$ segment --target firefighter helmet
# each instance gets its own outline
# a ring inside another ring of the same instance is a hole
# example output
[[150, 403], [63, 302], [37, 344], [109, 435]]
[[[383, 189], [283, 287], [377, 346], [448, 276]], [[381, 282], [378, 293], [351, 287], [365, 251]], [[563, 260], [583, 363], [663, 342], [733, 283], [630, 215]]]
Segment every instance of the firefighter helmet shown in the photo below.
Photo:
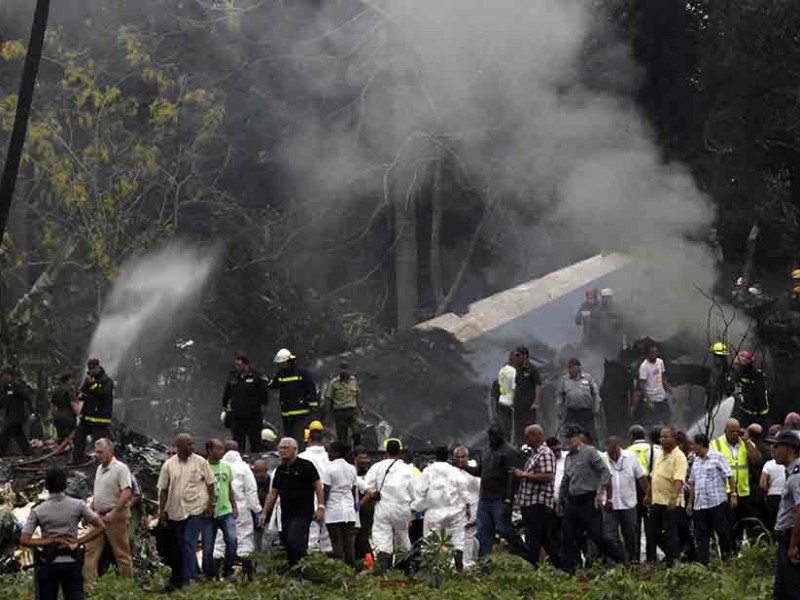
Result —
[[728, 355], [728, 346], [723, 342], [719, 341], [716, 342], [710, 347], [709, 352], [714, 355], [720, 356], [724, 356]]
[[285, 348], [281, 348], [275, 356], [274, 361], [275, 364], [282, 364], [287, 362], [296, 358], [291, 351]]

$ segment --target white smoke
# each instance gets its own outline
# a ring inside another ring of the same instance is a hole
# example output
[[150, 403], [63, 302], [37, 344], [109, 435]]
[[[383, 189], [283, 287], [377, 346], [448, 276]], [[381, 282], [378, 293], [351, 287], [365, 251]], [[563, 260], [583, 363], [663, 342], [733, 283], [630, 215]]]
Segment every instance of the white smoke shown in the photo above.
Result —
[[198, 297], [200, 290], [212, 271], [215, 261], [215, 253], [207, 249], [181, 244], [174, 244], [163, 249], [129, 259], [123, 266], [120, 274], [104, 307], [101, 319], [93, 335], [89, 350], [89, 357], [99, 359], [108, 373], [114, 377], [120, 365], [132, 349], [146, 334], [148, 346], [157, 344], [172, 332], [177, 321]]
[[[408, 190], [430, 175], [429, 163], [446, 154], [484, 191], [486, 201], [510, 213], [543, 214], [544, 228], [554, 249], [575, 240], [596, 251], [622, 250], [634, 254], [645, 268], [627, 283], [640, 291], [633, 317], [646, 324], [651, 334], [665, 337], [685, 328], [704, 332], [709, 303], [697, 290], [711, 291], [717, 276], [715, 262], [704, 243], [695, 241], [713, 224], [713, 210], [685, 167], [664, 162], [652, 132], [632, 101], [617, 91], [634, 87], [637, 70], [625, 45], [609, 42], [608, 24], [597, 3], [581, 0], [360, 0], [356, 12], [348, 2], [332, 2], [307, 16], [304, 26], [306, 39], [296, 41], [297, 32], [285, 35], [296, 68], [291, 73], [294, 84], [315, 96], [357, 98], [351, 105], [324, 114], [306, 110], [293, 118], [294, 132], [282, 149], [285, 165], [298, 173], [303, 195], [329, 203], [374, 191], [379, 206], [409, 196]], [[519, 250], [508, 246], [509, 256]]]

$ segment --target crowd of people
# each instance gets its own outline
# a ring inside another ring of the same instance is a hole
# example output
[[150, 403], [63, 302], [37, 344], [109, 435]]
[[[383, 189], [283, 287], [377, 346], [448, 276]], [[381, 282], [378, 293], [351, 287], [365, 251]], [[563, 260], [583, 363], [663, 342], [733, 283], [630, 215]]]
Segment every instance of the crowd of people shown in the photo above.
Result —
[[[421, 540], [438, 533], [452, 546], [453, 566], [460, 571], [490, 556], [498, 539], [533, 566], [545, 560], [570, 574], [598, 559], [612, 565], [663, 561], [667, 567], [686, 560], [708, 564], [715, 554], [724, 560], [765, 533], [778, 543], [775, 598], [797, 598], [800, 587], [800, 416], [790, 412], [783, 424], [769, 426], [761, 407], [738, 401], [733, 414], [751, 416], [745, 423], [729, 418], [722, 435], [687, 434], [672, 427], [666, 368], [656, 346], [649, 347], [639, 368], [637, 388], [657, 427], [632, 426], [626, 435], [598, 439], [597, 416], [602, 406], [598, 386], [576, 357], [569, 360], [556, 385], [557, 430], [546, 432], [540, 421], [542, 379], [526, 348], [518, 346], [498, 372], [485, 450], [472, 458], [467, 447], [437, 447], [432, 457], [414, 457], [398, 438], [385, 440], [383, 459], [371, 465], [370, 453], [359, 445], [360, 388], [346, 363], [320, 395], [309, 373], [295, 364], [295, 356], [285, 348], [276, 354], [277, 374], [268, 378], [252, 370], [246, 356], [238, 356], [224, 391], [221, 420], [231, 431], [231, 439], [209, 438], [201, 455], [189, 434], [179, 434], [158, 478], [158, 533], [162, 554], [172, 573], [168, 589], [179, 589], [200, 578], [231, 578], [237, 564], [248, 578], [256, 573], [253, 554], [273, 548], [269, 541], [277, 537], [290, 565], [296, 565], [308, 552], [320, 551], [357, 568], [374, 563], [384, 569], [413, 569]], [[54, 467], [47, 475], [48, 500], [34, 508], [23, 530], [22, 545], [35, 548], [40, 599], [54, 598], [60, 584], [67, 598], [82, 598], [83, 579], [99, 575], [103, 551], [110, 551], [120, 576], [132, 577], [130, 510], [141, 491], [127, 466], [115, 458], [108, 431], [114, 387], [97, 360], [91, 360], [79, 395], [83, 403], [76, 429], [67, 427], [67, 405], [75, 425], [74, 396], [67, 380], [52, 401], [65, 410], [58, 436], [92, 438], [98, 463], [93, 500], [88, 506], [65, 497], [66, 475]], [[284, 437], [277, 443], [277, 465], [262, 456], [261, 409], [271, 388], [279, 392]], [[752, 375], [753, 355], [742, 350], [734, 359], [738, 374]], [[7, 420], [0, 442], [19, 439], [22, 417]], [[8, 395], [23, 393], [11, 370], [2, 371]], [[310, 421], [324, 403], [336, 436], [319, 421]], [[81, 462], [84, 450], [76, 438], [74, 462]], [[81, 519], [90, 525], [88, 534], [76, 537]], [[239, 450], [249, 449], [253, 463], [246, 462]]]

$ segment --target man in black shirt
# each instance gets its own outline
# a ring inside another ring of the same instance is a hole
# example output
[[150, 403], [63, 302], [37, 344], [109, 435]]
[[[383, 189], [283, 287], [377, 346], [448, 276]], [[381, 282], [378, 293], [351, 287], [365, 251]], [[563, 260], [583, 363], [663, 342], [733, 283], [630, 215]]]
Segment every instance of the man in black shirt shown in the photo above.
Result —
[[512, 550], [524, 557], [526, 550], [518, 533], [514, 530], [510, 519], [514, 490], [513, 469], [523, 467], [524, 461], [521, 454], [505, 441], [502, 429], [497, 423], [493, 423], [488, 430], [489, 447], [483, 453], [480, 468], [476, 470], [464, 469], [471, 474], [481, 478], [480, 494], [477, 519], [477, 536], [479, 544], [479, 556], [485, 559], [491, 552], [496, 531], [507, 540]]
[[72, 403], [76, 398], [75, 384], [73, 375], [68, 372], [60, 376], [59, 385], [53, 392], [51, 397], [51, 401], [53, 417], [53, 423], [57, 433], [58, 442], [62, 441], [72, 434], [76, 425], [76, 417]]
[[[266, 525], [277, 500], [281, 498], [281, 540], [286, 550], [287, 558], [290, 565], [296, 565], [307, 553], [309, 530], [312, 519], [324, 524], [325, 508], [323, 486], [316, 468], [311, 462], [297, 456], [298, 449], [296, 441], [292, 438], [288, 437], [281, 440], [278, 447], [281, 463], [274, 472], [272, 487], [265, 502], [261, 520], [262, 528]], [[314, 506], [314, 494], [316, 494], [318, 506], [315, 515]]]
[[520, 363], [516, 371], [516, 384], [514, 396], [514, 408], [516, 427], [516, 432], [512, 439], [520, 440], [524, 439], [524, 432], [528, 425], [537, 423], [541, 417], [539, 413], [541, 409], [541, 377], [539, 371], [531, 362], [529, 350], [525, 346], [520, 346], [514, 351], [520, 358]]
[[268, 379], [257, 372], [252, 370], [249, 358], [244, 355], [238, 355], [234, 362], [234, 369], [230, 374], [223, 393], [221, 419], [224, 425], [230, 429], [232, 436], [244, 453], [246, 439], [249, 443], [248, 451], [252, 454], [259, 452], [261, 448], [262, 418], [262, 406], [266, 406], [268, 402]]
[[5, 455], [12, 440], [16, 442], [23, 454], [30, 454], [30, 444], [23, 428], [33, 411], [31, 398], [26, 385], [17, 379], [16, 370], [10, 367], [5, 367], [0, 374], [0, 407], [5, 408], [5, 418], [0, 436], [0, 456]]

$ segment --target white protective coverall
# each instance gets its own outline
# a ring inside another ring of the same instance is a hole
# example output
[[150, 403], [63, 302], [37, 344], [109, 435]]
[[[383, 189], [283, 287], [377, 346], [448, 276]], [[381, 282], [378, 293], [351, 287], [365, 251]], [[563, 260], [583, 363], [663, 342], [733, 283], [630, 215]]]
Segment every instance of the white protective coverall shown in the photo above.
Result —
[[388, 458], [375, 464], [370, 468], [365, 477], [365, 482], [369, 490], [380, 492], [381, 499], [376, 505], [372, 530], [372, 542], [376, 553], [392, 555], [399, 550], [410, 550], [411, 546], [408, 530], [412, 503], [414, 499], [414, 486], [416, 481], [411, 466], [399, 459]]
[[470, 498], [466, 488], [466, 482], [459, 469], [446, 462], [434, 462], [425, 468], [415, 487], [415, 501], [412, 507], [415, 511], [424, 512], [424, 536], [428, 537], [433, 532], [439, 533], [443, 530], [450, 539], [454, 549], [464, 551], [465, 529]]
[[463, 470], [457, 469], [461, 477], [469, 500], [469, 515], [464, 526], [464, 566], [468, 567], [476, 562], [478, 555], [478, 545], [476, 536], [477, 530], [477, 513], [479, 500], [480, 486], [480, 478], [474, 476]]
[[[309, 531], [308, 552], [332, 552], [332, 547], [327, 529], [324, 523], [319, 523], [312, 521]], [[309, 446], [302, 452], [298, 456], [313, 463], [321, 480], [324, 473], [330, 463], [330, 460], [325, 446]], [[314, 506], [316, 511], [317, 505], [317, 501], [315, 496]]]
[[[237, 542], [237, 557], [245, 558], [251, 555], [255, 547], [253, 512], [258, 512], [262, 509], [259, 503], [257, 485], [254, 475], [250, 467], [241, 457], [240, 453], [235, 451], [227, 451], [221, 460], [229, 463], [233, 473], [232, 485], [238, 511], [238, 517], [235, 521]], [[218, 532], [215, 542], [214, 551], [214, 558], [220, 559], [224, 557], [225, 548], [222, 533]]]

